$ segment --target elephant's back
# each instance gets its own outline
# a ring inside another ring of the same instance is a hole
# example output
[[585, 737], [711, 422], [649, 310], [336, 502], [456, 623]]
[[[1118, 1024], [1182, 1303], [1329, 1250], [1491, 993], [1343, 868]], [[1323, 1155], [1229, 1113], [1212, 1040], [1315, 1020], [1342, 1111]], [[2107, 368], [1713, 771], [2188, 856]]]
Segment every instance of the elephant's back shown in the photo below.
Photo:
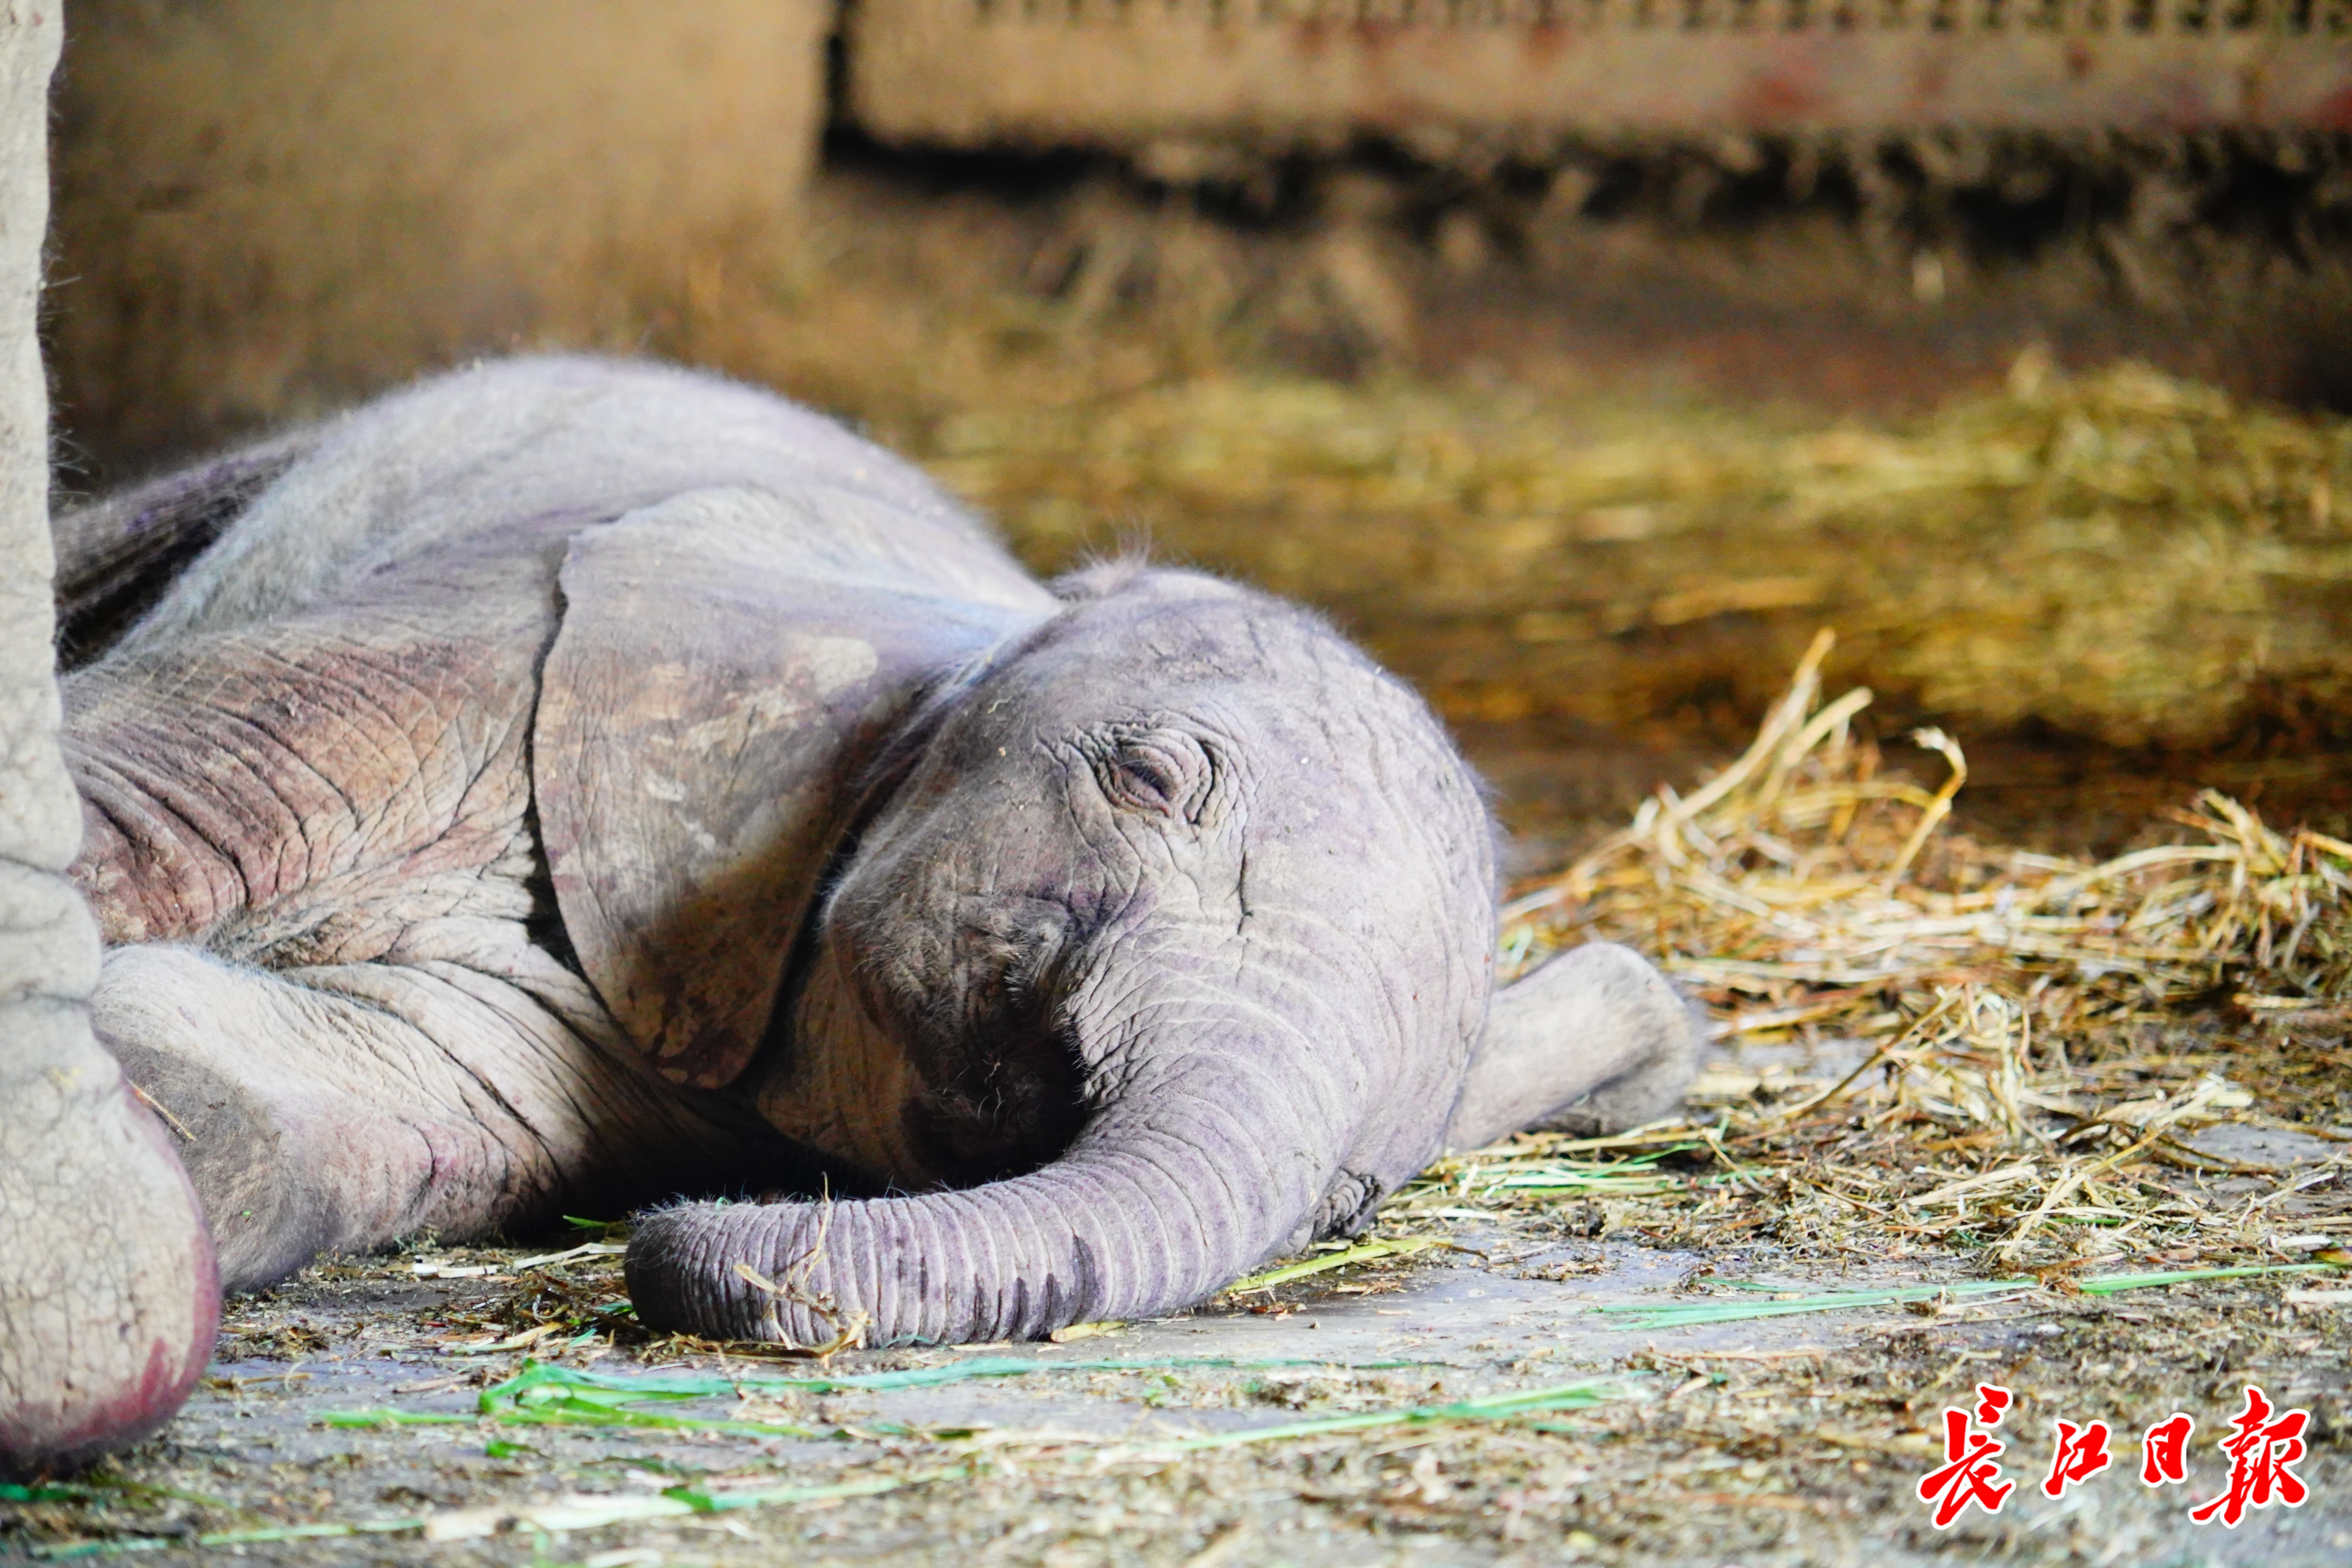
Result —
[[429, 381], [321, 425], [125, 636], [117, 651], [153, 651], [185, 637], [335, 603], [375, 574], [408, 564], [457, 541], [539, 519], [592, 527], [701, 489], [764, 490], [839, 521], [808, 552], [813, 576], [886, 577], [916, 591], [1012, 609], [1045, 609], [1052, 601], [996, 542], [988, 527], [910, 465], [825, 417], [771, 395], [706, 374], [641, 363], [567, 356], [499, 361]]

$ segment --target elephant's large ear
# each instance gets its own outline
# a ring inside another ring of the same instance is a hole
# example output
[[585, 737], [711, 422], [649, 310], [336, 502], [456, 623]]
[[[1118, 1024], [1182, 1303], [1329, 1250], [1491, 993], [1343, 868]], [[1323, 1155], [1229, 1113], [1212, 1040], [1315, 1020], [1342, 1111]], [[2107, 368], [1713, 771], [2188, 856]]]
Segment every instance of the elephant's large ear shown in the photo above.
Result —
[[560, 913], [586, 973], [622, 1026], [672, 1082], [721, 1087], [749, 1065], [774, 1005], [793, 937], [807, 915], [865, 768], [932, 688], [1005, 636], [1052, 613], [1054, 602], [999, 553], [963, 532], [928, 540], [920, 521], [896, 517], [877, 545], [871, 500], [845, 491], [695, 490], [578, 535], [561, 572], [564, 615], [545, 666], [534, 738], [534, 792]]

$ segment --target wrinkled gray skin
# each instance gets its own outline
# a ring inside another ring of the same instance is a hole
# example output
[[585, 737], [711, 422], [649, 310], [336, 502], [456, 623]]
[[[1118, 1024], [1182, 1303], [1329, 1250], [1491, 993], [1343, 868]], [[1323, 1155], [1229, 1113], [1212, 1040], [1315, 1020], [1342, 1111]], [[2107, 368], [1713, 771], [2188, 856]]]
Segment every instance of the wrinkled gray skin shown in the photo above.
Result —
[[62, 31], [58, 5], [0, 9], [0, 1475], [73, 1462], [154, 1430], [178, 1407], [209, 1356], [220, 1306], [203, 1215], [161, 1124], [129, 1091], [121, 1070], [93, 1036], [88, 1005], [100, 971], [99, 931], [65, 874], [80, 837], [79, 802], [59, 754], [50, 594], [52, 554], [47, 513], [47, 397], [34, 330], [46, 199], [46, 90]]
[[1433, 1154], [1541, 1121], [1622, 1126], [1667, 1110], [1691, 1072], [1696, 1037], [1683, 1003], [1639, 958], [1595, 944], [1496, 993], [1493, 834], [1477, 784], [1424, 705], [1312, 615], [1195, 574], [1106, 565], [1044, 588], [915, 470], [818, 417], [748, 389], [660, 368], [556, 358], [467, 371], [59, 521], [67, 645], [66, 753], [87, 808], [79, 881], [109, 940], [94, 1016], [131, 1079], [170, 1115], [231, 1289], [278, 1279], [322, 1250], [371, 1248], [428, 1225], [450, 1240], [688, 1194], [830, 1185], [841, 1201], [677, 1202], [639, 1220], [626, 1267], [645, 1321], [717, 1337], [818, 1342], [862, 1320], [868, 1342], [992, 1340], [1174, 1309], [1310, 1237], [1349, 1234]]

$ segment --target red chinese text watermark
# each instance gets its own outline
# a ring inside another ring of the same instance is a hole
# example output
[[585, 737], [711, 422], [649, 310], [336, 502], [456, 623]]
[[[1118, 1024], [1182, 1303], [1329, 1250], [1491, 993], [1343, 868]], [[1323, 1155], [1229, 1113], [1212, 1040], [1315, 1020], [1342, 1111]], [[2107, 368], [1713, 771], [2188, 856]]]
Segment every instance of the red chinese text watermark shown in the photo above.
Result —
[[[2277, 1411], [2260, 1387], [2248, 1386], [2243, 1409], [2229, 1422], [2230, 1434], [2217, 1444], [2230, 1467], [2226, 1490], [2190, 1510], [2191, 1519], [2234, 1528], [2249, 1508], [2300, 1506], [2309, 1491], [2292, 1468], [2305, 1457], [2307, 1410]], [[1920, 1479], [1916, 1495], [1932, 1505], [1936, 1528], [1948, 1528], [1972, 1504], [1990, 1514], [2000, 1512], [2017, 1484], [2001, 1479], [1999, 1458], [2008, 1446], [1991, 1434], [2014, 1401], [2009, 1389], [1980, 1384], [1975, 1406], [1945, 1410], [1944, 1464]], [[2105, 1420], [2081, 1424], [2059, 1418], [2053, 1422], [2054, 1446], [2041, 1490], [2053, 1500], [2111, 1464], [2114, 1431]], [[2195, 1420], [2178, 1411], [2142, 1434], [2140, 1480], [2150, 1488], [2187, 1483]]]
[[2054, 1422], [2056, 1442], [2050, 1470], [2042, 1486], [2045, 1495], [2054, 1499], [2062, 1497], [2068, 1487], [2080, 1482], [2110, 1464], [2110, 1429], [2105, 1422], [2094, 1421], [2079, 1428], [2072, 1422], [2061, 1419]]
[[[2000, 1480], [1998, 1457], [2007, 1447], [1986, 1432], [1971, 1431], [1970, 1413], [1956, 1407], [1945, 1411], [1945, 1466], [1920, 1479], [1917, 1496], [1935, 1504], [1933, 1521], [1937, 1529], [1948, 1528], [1972, 1502], [1991, 1513], [1998, 1513], [2016, 1483]], [[1977, 1426], [1997, 1426], [2013, 1398], [2009, 1390], [1992, 1384], [1979, 1384], [1974, 1415]]]
[[2219, 1444], [2231, 1466], [2227, 1489], [2222, 1494], [2191, 1510], [2191, 1519], [2206, 1523], [2218, 1515], [2224, 1527], [2235, 1528], [2248, 1507], [2264, 1507], [2275, 1500], [2285, 1508], [2302, 1505], [2308, 1490], [2291, 1468], [2305, 1455], [2304, 1433], [2309, 1413], [2299, 1409], [2277, 1415], [2259, 1386], [2246, 1387], [2244, 1409], [2230, 1422], [2231, 1435]]
[[2176, 1413], [2165, 1420], [2153, 1425], [2143, 1436], [2141, 1481], [2151, 1488], [2187, 1481], [2187, 1445], [2195, 1425], [2193, 1417], [2184, 1413]]

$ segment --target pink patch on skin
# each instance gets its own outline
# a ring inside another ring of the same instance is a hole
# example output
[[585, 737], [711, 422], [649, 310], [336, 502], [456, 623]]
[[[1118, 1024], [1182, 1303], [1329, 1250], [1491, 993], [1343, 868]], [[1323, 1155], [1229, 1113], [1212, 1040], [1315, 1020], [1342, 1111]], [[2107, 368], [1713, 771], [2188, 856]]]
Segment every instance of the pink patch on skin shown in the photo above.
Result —
[[152, 1341], [138, 1379], [110, 1396], [81, 1410], [71, 1425], [57, 1431], [19, 1430], [0, 1434], [0, 1452], [27, 1456], [27, 1468], [41, 1472], [64, 1471], [144, 1439], [163, 1428], [180, 1410], [209, 1360], [218, 1330], [220, 1298], [207, 1247], [196, 1287], [195, 1332], [185, 1345], [177, 1347], [163, 1337]]
[[[193, 1291], [189, 1337], [184, 1345], [160, 1335], [152, 1339], [138, 1377], [110, 1395], [79, 1411], [70, 1424], [56, 1431], [0, 1430], [0, 1454], [16, 1454], [30, 1468], [45, 1471], [66, 1470], [155, 1434], [180, 1410], [210, 1359], [218, 1331], [222, 1299], [214, 1253], [208, 1236], [198, 1234], [191, 1249], [193, 1268], [186, 1283]], [[178, 1170], [178, 1157], [158, 1119], [134, 1101], [126, 1109], [158, 1157]], [[204, 1226], [192, 1187], [185, 1194], [192, 1225]]]

